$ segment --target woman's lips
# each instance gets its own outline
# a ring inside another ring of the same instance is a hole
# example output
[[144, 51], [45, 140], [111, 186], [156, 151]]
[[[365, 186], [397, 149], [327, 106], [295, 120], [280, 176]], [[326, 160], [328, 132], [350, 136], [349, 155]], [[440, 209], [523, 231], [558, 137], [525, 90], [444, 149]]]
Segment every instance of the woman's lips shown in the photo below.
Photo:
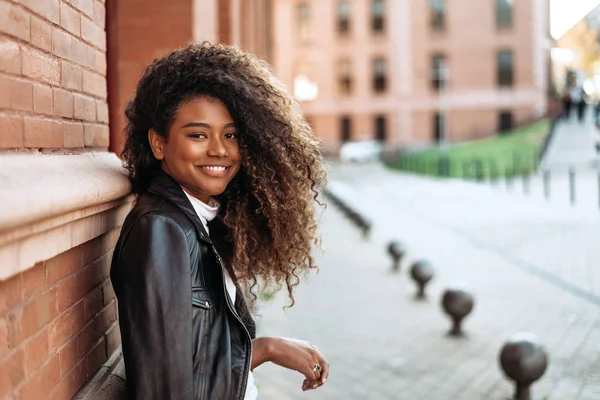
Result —
[[225, 166], [200, 166], [199, 169], [205, 174], [212, 177], [221, 177], [225, 176], [229, 167]]

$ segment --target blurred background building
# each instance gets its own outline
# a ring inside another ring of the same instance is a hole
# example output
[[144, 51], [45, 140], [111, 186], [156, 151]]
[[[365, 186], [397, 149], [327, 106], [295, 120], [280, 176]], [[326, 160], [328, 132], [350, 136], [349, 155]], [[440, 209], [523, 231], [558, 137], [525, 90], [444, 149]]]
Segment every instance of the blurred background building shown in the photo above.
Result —
[[488, 136], [541, 117], [546, 111], [549, 64], [549, 13], [548, 0], [497, 0], [484, 2], [435, 0], [420, 1], [402, 0], [282, 0], [274, 3], [274, 39], [273, 62], [280, 77], [295, 93], [315, 131], [322, 139], [327, 150], [335, 153], [342, 143], [351, 140], [377, 139], [393, 145], [414, 146], [431, 145], [445, 140], [453, 142]]

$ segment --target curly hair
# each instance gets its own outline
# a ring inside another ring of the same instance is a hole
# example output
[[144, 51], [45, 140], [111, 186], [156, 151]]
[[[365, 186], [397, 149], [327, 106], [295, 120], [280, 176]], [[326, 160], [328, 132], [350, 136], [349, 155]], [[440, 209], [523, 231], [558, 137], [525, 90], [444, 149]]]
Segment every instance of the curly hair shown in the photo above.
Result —
[[312, 244], [320, 245], [317, 229], [317, 204], [326, 179], [320, 146], [298, 105], [276, 77], [269, 65], [236, 47], [210, 44], [205, 42], [177, 50], [149, 65], [138, 84], [135, 95], [126, 108], [126, 142], [122, 155], [128, 169], [133, 192], [139, 195], [145, 191], [160, 167], [160, 162], [154, 158], [148, 139], [148, 132], [151, 128], [166, 138], [180, 106], [192, 98], [203, 96], [219, 99], [225, 104], [239, 131], [239, 145], [242, 158], [241, 169], [222, 194], [215, 198], [221, 203], [218, 217], [211, 225], [211, 236], [216, 235], [221, 239], [218, 247], [229, 271], [234, 273], [236, 281], [244, 283], [244, 289], [253, 296], [252, 304], [257, 297], [253, 290], [259, 281], [265, 288], [280, 289], [285, 283], [292, 307], [294, 303], [293, 289], [310, 269], [317, 268], [311, 254]]

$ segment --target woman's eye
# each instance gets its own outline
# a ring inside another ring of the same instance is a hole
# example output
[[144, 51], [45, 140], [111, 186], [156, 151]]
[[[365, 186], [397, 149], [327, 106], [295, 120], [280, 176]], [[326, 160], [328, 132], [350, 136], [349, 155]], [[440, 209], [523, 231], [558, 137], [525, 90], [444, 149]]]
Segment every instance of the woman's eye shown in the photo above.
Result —
[[237, 137], [237, 133], [235, 132], [231, 133], [229, 133], [225, 134], [225, 138], [230, 139], [236, 139]]
[[194, 133], [189, 135], [187, 135], [191, 138], [199, 139], [200, 138], [205, 138], [207, 137], [206, 134], [202, 133]]

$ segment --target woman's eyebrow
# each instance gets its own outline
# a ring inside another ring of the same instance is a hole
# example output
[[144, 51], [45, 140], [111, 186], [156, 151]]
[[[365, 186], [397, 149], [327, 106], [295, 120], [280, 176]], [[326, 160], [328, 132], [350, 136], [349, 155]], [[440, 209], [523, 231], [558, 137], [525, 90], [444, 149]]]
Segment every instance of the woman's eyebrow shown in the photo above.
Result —
[[[192, 127], [196, 127], [211, 128], [211, 125], [207, 123], [201, 122], [191, 122], [184, 125], [183, 128]], [[231, 122], [232, 123], [225, 124], [224, 127], [225, 128], [231, 127], [236, 128], [235, 123]]]

